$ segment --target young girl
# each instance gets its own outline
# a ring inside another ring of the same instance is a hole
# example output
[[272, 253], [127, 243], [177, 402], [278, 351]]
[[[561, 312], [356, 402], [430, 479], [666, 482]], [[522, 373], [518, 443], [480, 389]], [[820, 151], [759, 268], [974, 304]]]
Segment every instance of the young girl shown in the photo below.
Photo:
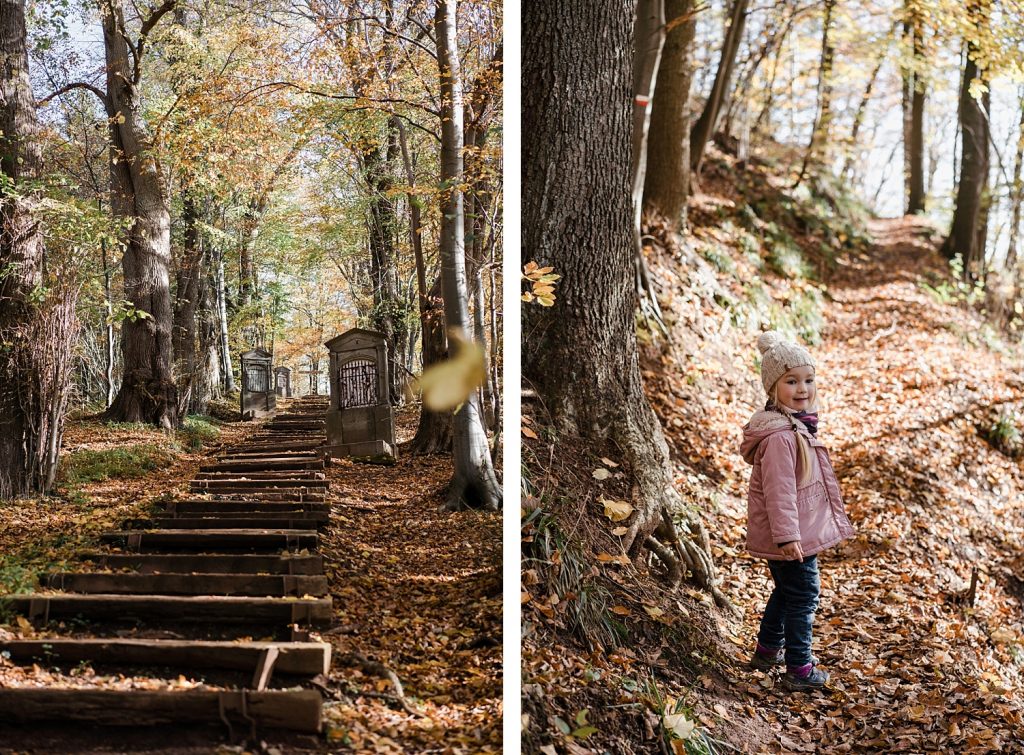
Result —
[[811, 654], [812, 624], [820, 593], [817, 554], [855, 533], [844, 508], [838, 484], [824, 444], [816, 438], [818, 421], [814, 361], [807, 349], [783, 340], [775, 330], [761, 334], [757, 344], [762, 356], [761, 379], [769, 398], [764, 409], [755, 413], [745, 427], [741, 451], [744, 459], [753, 466], [749, 487], [747, 549], [751, 554], [766, 559], [775, 586], [765, 608], [751, 666], [762, 669], [785, 664], [784, 686], [795, 691], [822, 688], [830, 677]]

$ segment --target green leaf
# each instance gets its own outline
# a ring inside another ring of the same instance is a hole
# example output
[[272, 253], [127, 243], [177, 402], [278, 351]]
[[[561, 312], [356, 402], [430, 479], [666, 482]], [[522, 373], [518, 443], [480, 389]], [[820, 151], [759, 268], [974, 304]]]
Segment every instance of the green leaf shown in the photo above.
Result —
[[589, 713], [589, 709], [582, 709], [576, 716], [575, 721], [577, 725], [582, 726], [587, 724], [587, 717]]
[[597, 728], [591, 725], [587, 725], [577, 729], [572, 732], [571, 736], [582, 739], [586, 738], [598, 731]]

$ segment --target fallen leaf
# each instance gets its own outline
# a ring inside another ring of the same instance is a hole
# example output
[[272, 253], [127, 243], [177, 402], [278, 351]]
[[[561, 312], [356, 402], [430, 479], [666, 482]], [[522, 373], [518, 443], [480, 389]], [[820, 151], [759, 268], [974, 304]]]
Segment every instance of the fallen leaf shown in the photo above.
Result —
[[618, 522], [623, 521], [631, 515], [634, 509], [632, 505], [625, 501], [620, 501], [605, 499], [600, 500], [604, 505], [604, 515], [614, 522]]

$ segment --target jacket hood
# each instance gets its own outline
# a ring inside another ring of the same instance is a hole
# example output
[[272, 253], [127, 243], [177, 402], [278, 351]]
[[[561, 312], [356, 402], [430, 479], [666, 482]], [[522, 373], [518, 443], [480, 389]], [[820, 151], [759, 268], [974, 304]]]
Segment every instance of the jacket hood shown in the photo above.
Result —
[[792, 431], [794, 427], [793, 420], [775, 411], [761, 409], [754, 413], [743, 429], [743, 438], [740, 449], [740, 453], [746, 462], [752, 464], [757, 448], [761, 441], [771, 435], [781, 431]]

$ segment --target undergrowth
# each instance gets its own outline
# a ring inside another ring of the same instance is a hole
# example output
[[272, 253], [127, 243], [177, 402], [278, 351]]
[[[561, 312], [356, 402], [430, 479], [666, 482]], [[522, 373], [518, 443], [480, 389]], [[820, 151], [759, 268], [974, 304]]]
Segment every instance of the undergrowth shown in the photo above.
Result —
[[168, 467], [174, 462], [174, 452], [168, 448], [146, 443], [119, 448], [113, 448], [97, 450], [83, 449], [71, 452], [62, 457], [57, 481], [60, 487], [72, 489], [85, 484], [113, 479], [130, 479], [143, 477], [152, 471]]

